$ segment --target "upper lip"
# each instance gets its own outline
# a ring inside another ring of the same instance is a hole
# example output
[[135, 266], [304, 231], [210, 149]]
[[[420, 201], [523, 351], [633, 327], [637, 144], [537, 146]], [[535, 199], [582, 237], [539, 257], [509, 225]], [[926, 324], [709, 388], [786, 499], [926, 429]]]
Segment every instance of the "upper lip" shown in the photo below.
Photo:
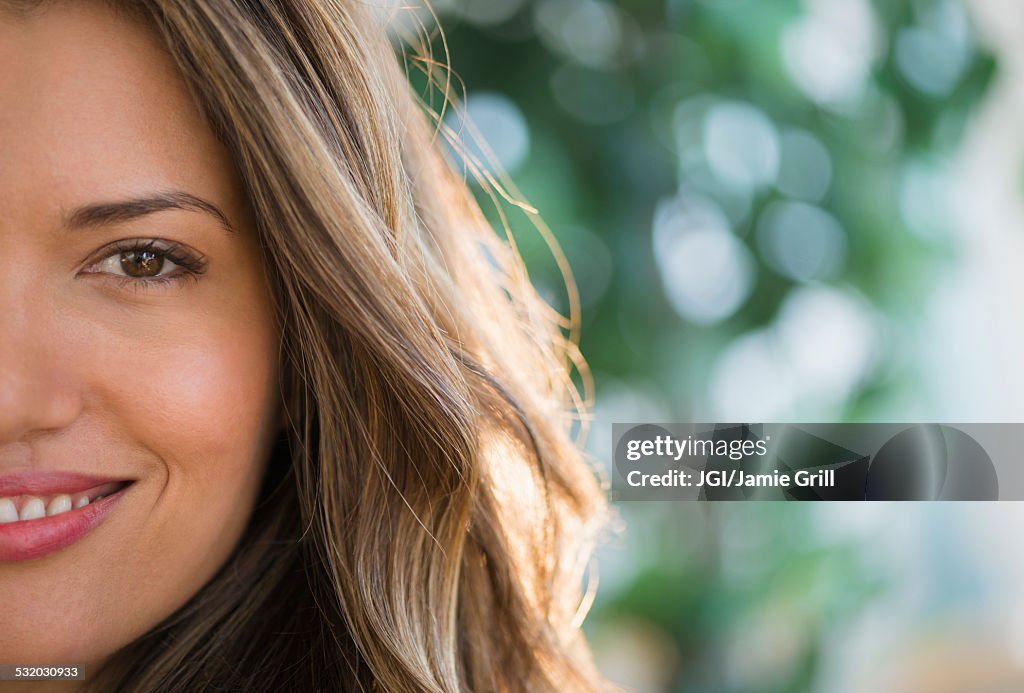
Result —
[[104, 484], [122, 481], [130, 481], [130, 479], [111, 477], [102, 477], [83, 473], [56, 471], [24, 471], [0, 475], [0, 498], [28, 494], [39, 495], [72, 494], [82, 492]]

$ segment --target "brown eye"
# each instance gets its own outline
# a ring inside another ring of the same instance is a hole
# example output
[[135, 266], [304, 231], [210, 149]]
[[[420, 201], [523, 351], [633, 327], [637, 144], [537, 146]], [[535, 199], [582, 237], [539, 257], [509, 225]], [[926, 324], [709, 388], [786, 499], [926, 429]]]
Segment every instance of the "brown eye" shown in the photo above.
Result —
[[133, 250], [120, 253], [120, 266], [125, 274], [132, 277], [153, 277], [158, 275], [164, 266], [164, 257], [161, 253], [150, 250]]
[[138, 239], [125, 239], [125, 240], [107, 247], [109, 254], [81, 271], [86, 274], [104, 274], [113, 275], [140, 286], [147, 283], [164, 283], [198, 277], [204, 274], [206, 263], [204, 256], [180, 244], [159, 239]]

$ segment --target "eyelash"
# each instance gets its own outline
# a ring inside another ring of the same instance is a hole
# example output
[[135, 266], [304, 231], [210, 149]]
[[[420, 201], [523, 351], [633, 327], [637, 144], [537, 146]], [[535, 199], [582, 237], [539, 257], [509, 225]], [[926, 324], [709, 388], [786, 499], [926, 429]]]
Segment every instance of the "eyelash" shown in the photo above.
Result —
[[[198, 280], [205, 272], [207, 263], [204, 256], [179, 243], [163, 239], [136, 238], [118, 241], [102, 249], [97, 255], [97, 259], [90, 261], [82, 273], [109, 275], [118, 283], [119, 287], [136, 290], [168, 286]], [[124, 253], [146, 251], [151, 252], [176, 266], [170, 274], [147, 277], [133, 277], [129, 275], [120, 275], [96, 269], [104, 261]]]

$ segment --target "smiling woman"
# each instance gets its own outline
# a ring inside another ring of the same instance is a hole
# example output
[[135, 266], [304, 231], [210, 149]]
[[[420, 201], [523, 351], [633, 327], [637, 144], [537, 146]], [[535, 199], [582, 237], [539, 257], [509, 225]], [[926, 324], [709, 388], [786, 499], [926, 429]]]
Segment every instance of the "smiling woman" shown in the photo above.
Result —
[[604, 496], [569, 433], [578, 397], [568, 369], [578, 359], [556, 316], [534, 292], [514, 251], [488, 227], [463, 182], [444, 163], [377, 16], [366, 3], [341, 0], [290, 1], [0, 2], [0, 480], [0, 664], [79, 664], [95, 691], [592, 690], [602, 688], [580, 633], [582, 577], [593, 539], [605, 520]]

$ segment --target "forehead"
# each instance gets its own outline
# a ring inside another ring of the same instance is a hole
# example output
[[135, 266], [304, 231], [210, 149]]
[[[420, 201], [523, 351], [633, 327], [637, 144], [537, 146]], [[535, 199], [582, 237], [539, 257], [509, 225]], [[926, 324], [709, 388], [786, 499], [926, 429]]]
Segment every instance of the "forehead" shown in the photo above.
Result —
[[53, 200], [69, 205], [144, 188], [189, 185], [223, 193], [232, 171], [226, 152], [214, 137], [175, 64], [154, 29], [137, 20], [128, 19], [95, 1], [50, 3], [36, 11], [19, 14], [0, 12], [0, 208], [12, 211], [28, 201]]

